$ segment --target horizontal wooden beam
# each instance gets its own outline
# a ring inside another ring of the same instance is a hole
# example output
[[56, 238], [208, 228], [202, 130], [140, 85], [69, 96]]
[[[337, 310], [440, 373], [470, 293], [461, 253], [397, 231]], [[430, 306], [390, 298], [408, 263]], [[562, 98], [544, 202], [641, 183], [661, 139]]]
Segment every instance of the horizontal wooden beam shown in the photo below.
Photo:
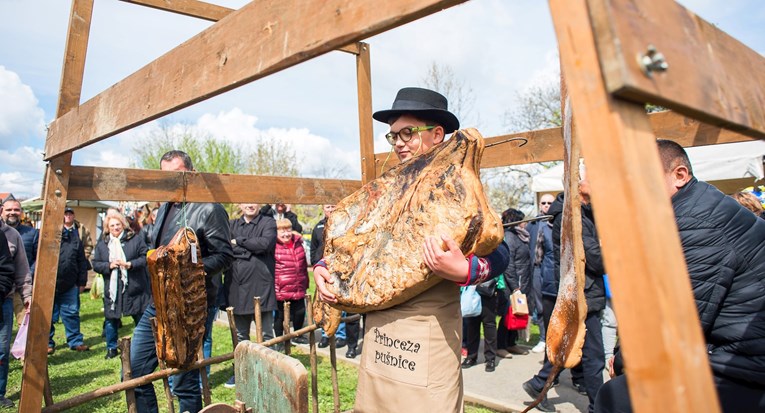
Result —
[[[725, 127], [756, 138], [765, 139], [765, 57], [740, 42], [672, 0], [587, 0], [596, 38], [600, 63], [605, 77], [607, 90], [619, 97], [642, 103], [648, 102], [661, 105], [711, 124]], [[649, 47], [654, 47], [657, 53], [653, 55], [658, 67], [661, 63], [657, 54], [662, 55], [668, 67], [646, 73], [638, 61], [648, 54]]]
[[461, 0], [389, 0], [382, 2], [374, 0], [259, 0], [248, 4], [202, 32], [50, 124], [45, 153], [45, 159], [83, 147], [155, 119], [354, 42], [361, 40], [465, 1]]
[[[563, 142], [560, 128], [552, 128], [486, 138], [487, 145], [508, 139], [520, 137], [528, 139], [528, 143], [520, 148], [518, 142], [510, 142], [486, 148], [481, 163], [482, 169], [540, 162], [559, 161], [563, 159]], [[657, 138], [673, 140], [685, 147], [749, 141], [756, 138], [715, 126], [669, 111], [649, 114], [650, 123]], [[382, 172], [382, 164], [389, 153], [377, 153], [374, 158], [378, 175]], [[385, 166], [385, 170], [389, 169], [398, 162], [393, 153]]]
[[149, 7], [187, 16], [194, 17], [215, 22], [223, 18], [236, 9], [233, 9], [217, 5], [196, 0], [121, 0], [121, 1]]
[[238, 203], [272, 203], [281, 202], [295, 204], [325, 204], [336, 203], [361, 187], [361, 181], [349, 180], [307, 178], [222, 174], [193, 172], [189, 173], [154, 170], [92, 167], [88, 166], [72, 166], [70, 171], [69, 190], [69, 199], [87, 200], [134, 201], [170, 201]]
[[[157, 9], [216, 22], [223, 18], [237, 9], [229, 8], [195, 0], [120, 0], [126, 2], [141, 5]], [[338, 48], [337, 50], [356, 55], [360, 54], [360, 43], [353, 43]]]

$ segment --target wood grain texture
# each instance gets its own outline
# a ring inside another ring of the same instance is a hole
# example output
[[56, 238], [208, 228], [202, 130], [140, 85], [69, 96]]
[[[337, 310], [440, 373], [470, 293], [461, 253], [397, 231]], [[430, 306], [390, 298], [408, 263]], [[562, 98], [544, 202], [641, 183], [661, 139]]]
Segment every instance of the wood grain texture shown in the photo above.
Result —
[[[599, 53], [608, 91], [621, 97], [642, 103], [649, 102], [661, 105], [712, 124], [723, 126], [754, 137], [765, 139], [765, 57], [738, 41], [672, 0], [588, 0]], [[663, 72], [655, 72], [650, 76], [645, 75], [638, 62], [638, 56], [645, 53], [650, 44], [666, 57], [669, 68]]]
[[[68, 186], [71, 154], [66, 154], [50, 160], [45, 178], [43, 197], [46, 201], [43, 207], [42, 222], [38, 252], [36, 260], [36, 274], [31, 301], [29, 329], [26, 346], [26, 357], [22, 373], [21, 396], [19, 412], [40, 411], [47, 373], [47, 350], [54, 296], [51, 292], [55, 290], [61, 239], [61, 231]], [[83, 76], [93, 8], [93, 0], [73, 0], [71, 9], [57, 109], [57, 118], [77, 107], [81, 95]]]
[[[592, 194], [592, 200], [606, 268], [613, 293], [613, 303], [620, 320], [620, 335], [629, 381], [632, 406], [636, 413], [659, 412], [719, 411], [704, 342], [670, 202], [651, 126], [642, 106], [616, 99], [609, 95], [602, 77], [586, 0], [550, 0], [550, 6], [559, 44], [562, 65], [576, 119], [576, 126], [587, 168]], [[651, 346], [645, 345], [645, 337], [651, 337]]]
[[178, 110], [341, 47], [460, 3], [466, 0], [391, 0], [384, 2], [373, 0], [264, 0], [252, 2], [229, 15], [224, 19], [117, 83], [51, 124], [46, 145], [46, 159], [83, 147]]
[[242, 401], [254, 412], [295, 413], [308, 413], [308, 373], [304, 366], [296, 359], [275, 351], [256, 343], [248, 342], [243, 342], [238, 344], [234, 352], [236, 384], [236, 399]]
[[377, 177], [375, 168], [374, 149], [374, 142], [372, 118], [371, 64], [370, 59], [370, 46], [365, 43], [359, 43], [357, 59], [356, 57], [357, 77], [358, 113], [359, 117], [359, 135], [361, 162], [362, 184], [365, 184]]
[[121, 0], [121, 1], [149, 7], [157, 9], [171, 12], [187, 16], [199, 18], [211, 21], [217, 21], [223, 18], [235, 10], [230, 8], [195, 0]]
[[240, 203], [244, 202], [267, 203], [315, 204], [334, 203], [362, 187], [360, 181], [348, 180], [263, 176], [204, 173], [189, 173], [152, 170], [117, 168], [104, 168], [84, 166], [73, 166], [70, 173], [69, 192], [70, 199], [88, 200], [137, 201], [143, 200], [170, 201]]

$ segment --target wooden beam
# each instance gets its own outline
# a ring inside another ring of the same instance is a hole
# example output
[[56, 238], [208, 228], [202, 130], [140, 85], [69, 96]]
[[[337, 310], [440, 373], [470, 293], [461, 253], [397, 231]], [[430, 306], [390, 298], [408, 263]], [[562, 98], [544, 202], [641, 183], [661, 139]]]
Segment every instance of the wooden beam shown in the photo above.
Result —
[[121, 1], [149, 7], [174, 13], [215, 22], [223, 18], [235, 10], [233, 9], [217, 5], [196, 0], [121, 0]]
[[365, 184], [376, 178], [374, 150], [374, 142], [372, 118], [371, 64], [370, 61], [370, 46], [365, 43], [359, 43], [359, 53], [356, 57], [358, 109], [359, 123], [362, 184]]
[[339, 48], [337, 50], [356, 55], [359, 55], [361, 52], [361, 48], [364, 47], [368, 47], [370, 46], [366, 43], [358, 42], [357, 43], [353, 43]]
[[[602, 76], [586, 0], [551, 0], [550, 4], [562, 63], [583, 155], [586, 161], [592, 201], [606, 268], [612, 288], [615, 311], [619, 316], [619, 331], [629, 382], [632, 406], [636, 413], [664, 411], [670, 412], [719, 411], [704, 341], [672, 209], [667, 191], [651, 125], [642, 106], [613, 98], [608, 92]], [[646, 337], [651, 337], [651, 345], [646, 345]]]
[[[229, 8], [195, 0], [121, 0], [121, 1], [145, 6], [157, 9], [216, 22], [225, 17], [236, 9]], [[340, 47], [337, 50], [357, 55], [360, 53], [359, 43], [351, 43], [351, 44]]]
[[253, 2], [232, 13], [222, 22], [215, 24], [83, 104], [75, 111], [55, 120], [50, 126], [46, 147], [46, 159], [86, 146], [121, 132], [292, 66], [353, 42], [358, 41], [460, 3], [466, 0], [390, 0], [383, 2], [375, 0], [264, 0]]
[[283, 177], [204, 173], [195, 172], [189, 173], [153, 170], [73, 166], [70, 173], [69, 190], [69, 198], [81, 200], [140, 201], [150, 200], [154, 201], [191, 202], [251, 203], [272, 203], [281, 202], [295, 204], [315, 204], [336, 203], [362, 186], [359, 181], [349, 180]]
[[[648, 102], [661, 105], [712, 124], [726, 127], [765, 140], [765, 58], [745, 45], [694, 14], [673, 0], [588, 0], [602, 68], [606, 81], [607, 90], [621, 97], [642, 103]], [[654, 71], [646, 75], [638, 62], [652, 44], [664, 57], [668, 67], [665, 71]]]
[[[52, 316], [52, 311], [57, 275], [62, 223], [67, 195], [71, 157], [71, 152], [52, 159], [47, 168], [43, 198], [46, 202], [43, 207], [42, 222], [38, 252], [36, 259], [36, 270], [30, 309], [30, 319], [26, 347], [26, 357], [23, 367], [19, 411], [25, 412], [40, 411], [47, 372], [47, 348]], [[56, 116], [60, 117], [78, 105], [80, 101], [87, 48], [93, 8], [93, 0], [74, 0], [71, 9], [58, 104]]]
[[[540, 162], [559, 161], [563, 159], [563, 146], [560, 128], [545, 129], [486, 138], [486, 143], [490, 144], [517, 137], [527, 138], [529, 142], [523, 147], [518, 147], [519, 142], [511, 142], [490, 147], [485, 150], [482, 160], [481, 168], [490, 168]], [[653, 131], [657, 138], [673, 140], [686, 147], [749, 141], [757, 139], [716, 126], [709, 125], [694, 119], [686, 117], [671, 111], [652, 113], [648, 117]], [[375, 154], [375, 162], [377, 173], [382, 173], [380, 169], [384, 160], [387, 156], [387, 152]], [[386, 170], [395, 165], [388, 163]]]

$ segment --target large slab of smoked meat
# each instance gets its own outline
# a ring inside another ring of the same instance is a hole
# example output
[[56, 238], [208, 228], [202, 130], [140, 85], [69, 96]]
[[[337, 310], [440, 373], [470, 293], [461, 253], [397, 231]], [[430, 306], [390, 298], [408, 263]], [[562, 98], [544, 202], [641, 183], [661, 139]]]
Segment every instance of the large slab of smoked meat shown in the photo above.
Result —
[[165, 361], [167, 367], [185, 369], [195, 361], [203, 340], [207, 308], [205, 284], [205, 274], [201, 255], [196, 236], [190, 228], [181, 228], [174, 236], [167, 246], [161, 246], [146, 259], [150, 275], [153, 298], [156, 309], [157, 331], [156, 347], [158, 358]]
[[325, 306], [314, 311], [316, 321], [330, 334], [338, 321], [339, 309], [357, 313], [385, 309], [404, 302], [430, 288], [442, 280], [428, 269], [423, 260], [423, 243], [427, 236], [439, 237], [441, 233], [452, 237], [466, 254], [486, 255], [493, 251], [503, 239], [503, 230], [499, 216], [489, 207], [479, 176], [479, 168], [485, 141], [475, 128], [456, 131], [450, 139], [425, 153], [398, 165], [340, 202], [325, 226], [325, 245], [324, 256], [334, 282], [327, 287], [336, 295], [338, 302], [332, 305], [335, 310], [331, 311]]

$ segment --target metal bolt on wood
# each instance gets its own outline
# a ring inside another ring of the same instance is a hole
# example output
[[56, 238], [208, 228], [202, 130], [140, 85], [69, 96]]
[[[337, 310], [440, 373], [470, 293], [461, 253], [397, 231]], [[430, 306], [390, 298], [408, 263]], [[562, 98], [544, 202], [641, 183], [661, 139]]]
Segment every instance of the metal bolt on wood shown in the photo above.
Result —
[[653, 44], [647, 46], [646, 54], [638, 55], [638, 63], [646, 77], [651, 77], [653, 72], [661, 72], [666, 71], [669, 67], [669, 65], [662, 53], [657, 50]]

